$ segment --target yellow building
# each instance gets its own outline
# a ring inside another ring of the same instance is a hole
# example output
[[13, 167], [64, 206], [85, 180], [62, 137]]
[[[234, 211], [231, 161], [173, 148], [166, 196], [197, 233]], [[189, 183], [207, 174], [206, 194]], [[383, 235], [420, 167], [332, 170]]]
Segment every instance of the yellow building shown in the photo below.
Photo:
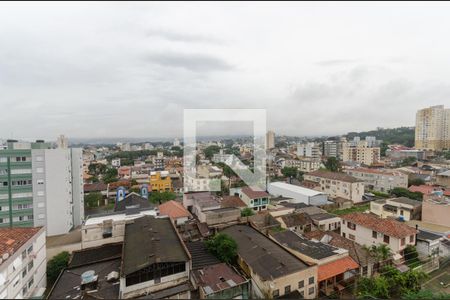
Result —
[[156, 172], [151, 172], [150, 177], [150, 183], [151, 191], [154, 192], [164, 192], [166, 191], [173, 192], [173, 188], [171, 179], [168, 171], [160, 171]]
[[450, 148], [450, 109], [445, 109], [443, 105], [438, 105], [422, 109], [417, 112], [416, 116], [415, 139], [415, 148], [418, 149], [436, 150], [438, 151]]

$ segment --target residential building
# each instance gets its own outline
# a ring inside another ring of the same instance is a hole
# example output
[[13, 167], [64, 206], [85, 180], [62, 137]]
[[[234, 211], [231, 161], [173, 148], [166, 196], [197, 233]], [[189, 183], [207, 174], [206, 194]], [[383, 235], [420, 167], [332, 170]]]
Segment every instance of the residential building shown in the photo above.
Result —
[[421, 218], [422, 208], [422, 202], [404, 197], [400, 197], [398, 198], [382, 199], [370, 202], [370, 212], [382, 218], [387, 218], [389, 217], [399, 219], [403, 221], [409, 221], [415, 219], [417, 220]]
[[186, 208], [180, 203], [176, 201], [172, 200], [171, 200], [159, 205], [159, 214], [162, 216], [166, 215], [172, 219], [174, 221], [175, 225], [180, 225], [186, 223], [190, 218], [191, 220], [192, 216]]
[[348, 250], [339, 248], [314, 240], [310, 240], [292, 231], [285, 231], [273, 233], [272, 238], [290, 252], [300, 259], [310, 264], [318, 264], [318, 290], [328, 296], [332, 294], [337, 290], [341, 290], [345, 289], [345, 282], [354, 279], [360, 266], [349, 256]]
[[424, 197], [422, 204], [422, 221], [428, 223], [449, 227], [450, 227], [450, 198], [443, 196], [433, 195]]
[[150, 184], [152, 192], [173, 192], [173, 190], [171, 178], [168, 171], [156, 171], [150, 173]]
[[221, 202], [221, 207], [224, 208], [232, 207], [241, 209], [241, 210], [247, 207], [247, 205], [237, 196], [224, 196]]
[[280, 223], [281, 227], [282, 228], [291, 230], [299, 233], [303, 233], [308, 232], [315, 229], [313, 226], [313, 222], [311, 218], [305, 213], [292, 213], [290, 214], [282, 215], [276, 218], [276, 220]]
[[416, 236], [417, 241], [416, 244], [416, 249], [418, 253], [420, 258], [427, 258], [431, 256], [437, 256], [440, 254], [441, 242], [445, 239], [442, 236], [428, 232], [429, 231], [420, 230]]
[[125, 196], [122, 200], [116, 201], [114, 209], [114, 212], [129, 212], [132, 210], [138, 210], [142, 209], [151, 210], [155, 210], [155, 205], [151, 203], [148, 199], [134, 192], [132, 192]]
[[438, 151], [450, 148], [450, 109], [445, 109], [443, 105], [436, 105], [438, 106], [433, 106], [419, 110], [416, 114], [415, 139], [415, 149], [430, 150]]
[[81, 248], [83, 249], [93, 247], [97, 247], [106, 244], [123, 242], [125, 231], [125, 225], [132, 220], [146, 216], [158, 217], [158, 210], [151, 207], [148, 208], [135, 209], [116, 212], [99, 214], [87, 217], [87, 218], [81, 228]]
[[45, 229], [42, 227], [37, 227], [17, 228], [0, 228], [0, 299], [24, 299], [39, 298], [43, 296], [46, 288], [46, 240]]
[[364, 143], [356, 146], [352, 146], [348, 144], [343, 144], [343, 151], [342, 160], [345, 162], [357, 162], [365, 165], [370, 166], [380, 161], [380, 147], [367, 147]]
[[394, 255], [394, 260], [399, 262], [403, 257], [403, 250], [409, 245], [415, 245], [415, 237], [417, 230], [401, 222], [391, 219], [382, 219], [372, 214], [364, 213], [351, 213], [346, 215], [342, 215], [341, 233], [344, 238], [347, 238], [359, 244], [369, 247], [373, 245], [386, 244], [390, 249]]
[[307, 157], [312, 158], [318, 160], [320, 160], [322, 154], [321, 152], [320, 145], [317, 144], [312, 142], [307, 142], [309, 143], [298, 144], [297, 147], [297, 156], [301, 158], [302, 157]]
[[121, 270], [120, 277], [120, 298], [131, 298], [151, 294], [155, 295], [155, 298], [173, 297], [190, 298], [189, 282], [191, 265], [191, 257], [188, 251], [169, 218], [157, 218], [146, 216], [134, 220], [134, 222], [125, 224], [125, 232]]
[[413, 185], [408, 188], [409, 191], [414, 192], [419, 192], [423, 194], [424, 196], [437, 195], [442, 195], [448, 197], [450, 197], [450, 189], [444, 189], [440, 187], [436, 186], [428, 185], [423, 185], [417, 186]]
[[319, 241], [326, 244], [336, 247], [348, 250], [349, 255], [360, 267], [358, 272], [360, 276], [367, 277], [371, 277], [374, 273], [378, 271], [378, 259], [367, 249], [348, 239], [343, 237], [338, 233], [331, 231], [325, 231], [317, 230], [303, 234], [306, 238]]
[[254, 209], [252, 210], [257, 211], [266, 210], [269, 203], [269, 199], [270, 195], [266, 192], [259, 189], [255, 187], [250, 187], [246, 186], [241, 189], [239, 196], [248, 207]]
[[83, 167], [82, 150], [74, 148], [70, 149], [51, 149], [50, 144], [40, 141], [34, 143], [18, 142], [11, 139], [8, 143], [8, 148], [0, 151], [0, 227], [15, 227], [46, 226], [46, 235], [50, 236], [68, 233], [74, 227], [81, 225], [84, 215]]
[[315, 265], [308, 265], [281, 246], [261, 233], [249, 226], [243, 225], [234, 225], [223, 230], [222, 232], [232, 237], [236, 242], [238, 246], [238, 263], [247, 276], [251, 278], [252, 296], [258, 298], [277, 298], [281, 296], [287, 295], [294, 291], [298, 290], [304, 299], [312, 299], [317, 297], [317, 277], [318, 267]]
[[281, 167], [294, 167], [298, 169], [299, 171], [304, 172], [309, 172], [314, 171], [319, 169], [324, 166], [320, 160], [320, 159], [311, 158], [305, 157], [301, 157], [303, 158], [295, 159], [286, 159], [282, 160], [281, 165]]
[[387, 192], [397, 187], [404, 188], [408, 188], [408, 175], [403, 173], [399, 171], [391, 170], [370, 169], [364, 168], [358, 168], [354, 169], [348, 169], [344, 170], [345, 173], [354, 177], [364, 182], [366, 189], [384, 192]]
[[339, 141], [335, 140], [328, 140], [323, 142], [323, 148], [322, 152], [325, 157], [333, 157], [338, 158], [340, 157], [339, 148]]
[[424, 160], [426, 158], [425, 151], [421, 150], [413, 149], [406, 148], [406, 149], [391, 148], [386, 150], [386, 157], [389, 158], [394, 161], [400, 161], [406, 158], [414, 158], [418, 161]]
[[69, 147], [69, 143], [67, 137], [63, 136], [65, 135], [60, 135], [57, 139], [56, 144], [57, 148], [62, 149], [67, 149]]
[[275, 133], [272, 131], [268, 131], [266, 135], [266, 145], [267, 149], [271, 149], [275, 148]]
[[197, 167], [197, 177], [200, 178], [219, 178], [221, 177], [223, 173], [222, 169], [218, 168], [217, 166], [209, 165], [201, 165]]
[[437, 184], [446, 188], [450, 188], [450, 170], [447, 170], [447, 171], [439, 173], [436, 176], [436, 184]]
[[295, 185], [282, 182], [272, 182], [268, 184], [268, 192], [272, 195], [276, 197], [280, 196], [292, 198], [291, 203], [304, 203], [308, 205], [324, 205], [328, 203], [328, 198], [326, 194], [315, 190]]
[[340, 227], [341, 222], [341, 218], [335, 215], [334, 215], [327, 213], [319, 213], [317, 214], [313, 214], [309, 215], [315, 226], [316, 227], [320, 230], [326, 230], [330, 231], [339, 229]]
[[355, 203], [361, 202], [364, 191], [364, 183], [360, 180], [354, 177], [344, 173], [331, 172], [318, 170], [304, 175], [304, 180], [312, 182], [317, 185], [315, 189], [324, 193], [328, 195], [333, 198], [339, 197], [353, 201]]

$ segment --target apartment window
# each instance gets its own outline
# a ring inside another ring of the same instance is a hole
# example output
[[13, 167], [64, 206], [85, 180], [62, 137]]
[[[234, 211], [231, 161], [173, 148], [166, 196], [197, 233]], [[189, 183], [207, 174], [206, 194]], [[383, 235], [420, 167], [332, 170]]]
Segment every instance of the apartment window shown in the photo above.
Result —
[[27, 254], [29, 255], [33, 250], [33, 245], [29, 245], [31, 246], [27, 249]]
[[346, 233], [342, 233], [343, 237], [346, 238]]
[[402, 210], [400, 210], [400, 215], [403, 216], [404, 215], [404, 211]]
[[401, 241], [401, 246], [404, 246], [405, 244], [405, 238], [402, 238]]
[[312, 288], [309, 288], [309, 295], [315, 294], [314, 293], [314, 287], [310, 287]]
[[40, 179], [38, 179], [37, 182], [38, 185], [43, 185], [44, 184], [44, 180]]
[[45, 203], [43, 202], [39, 202], [37, 206], [39, 207], [37, 208], [44, 208], [45, 207]]
[[275, 298], [279, 297], [279, 290], [277, 289], [275, 291], [274, 289], [272, 296], [273, 294], [274, 299]]
[[5, 157], [0, 157], [0, 163], [4, 163], [7, 162], [7, 158]]
[[44, 191], [38, 191], [37, 194], [37, 196], [44, 196], [45, 195]]
[[26, 296], [24, 295], [26, 294], [28, 290], [27, 291], [27, 286], [24, 286], [22, 289], [22, 296]]
[[284, 291], [285, 295], [290, 293], [291, 289], [291, 286], [289, 285], [285, 287], [285, 293]]
[[384, 235], [383, 241], [385, 242], [383, 243], [389, 244], [390, 240], [390, 237], [388, 235]]
[[314, 284], [314, 280], [315, 282], [314, 277], [310, 277], [308, 281], [309, 284]]
[[32, 269], [34, 265], [33, 261], [32, 261], [28, 263], [28, 271], [30, 271]]
[[368, 266], [364, 266], [362, 270], [362, 274], [363, 276], [367, 276], [368, 272]]
[[27, 268], [24, 268], [22, 272], [22, 278], [24, 278], [26, 276], [27, 272]]
[[24, 258], [25, 260], [27, 253], [26, 255], [26, 250], [24, 250], [21, 255], [23, 260]]
[[45, 159], [44, 158], [43, 156], [36, 156], [36, 161], [41, 162]]
[[28, 283], [28, 288], [32, 288], [31, 287], [34, 283], [34, 278], [32, 277]]
[[8, 185], [8, 181], [3, 181], [2, 183], [1, 181], [1, 186], [7, 187]]
[[414, 242], [414, 235], [411, 235], [409, 240], [411, 244], [412, 243]]
[[377, 232], [376, 231], [372, 231], [372, 236], [375, 240], [377, 237]]
[[304, 280], [300, 281], [298, 283], [298, 288], [300, 289], [304, 287]]
[[352, 230], [355, 230], [356, 228], [356, 224], [349, 222], [347, 222], [347, 227]]
[[44, 169], [42, 167], [38, 167], [37, 169], [36, 167], [36, 173], [44, 173]]
[[349, 239], [351, 240], [355, 240], [355, 236], [353, 234], [349, 234]]

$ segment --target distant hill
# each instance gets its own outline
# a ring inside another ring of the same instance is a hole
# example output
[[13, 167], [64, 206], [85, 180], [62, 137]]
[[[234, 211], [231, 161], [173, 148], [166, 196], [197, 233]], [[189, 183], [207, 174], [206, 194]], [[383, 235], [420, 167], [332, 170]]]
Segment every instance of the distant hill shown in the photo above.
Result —
[[415, 127], [400, 127], [398, 128], [378, 128], [375, 130], [364, 132], [349, 132], [346, 136], [348, 140], [352, 140], [355, 136], [359, 136], [362, 140], [367, 136], [374, 136], [378, 139], [382, 140], [388, 144], [401, 144], [410, 147], [414, 147], [415, 133]]

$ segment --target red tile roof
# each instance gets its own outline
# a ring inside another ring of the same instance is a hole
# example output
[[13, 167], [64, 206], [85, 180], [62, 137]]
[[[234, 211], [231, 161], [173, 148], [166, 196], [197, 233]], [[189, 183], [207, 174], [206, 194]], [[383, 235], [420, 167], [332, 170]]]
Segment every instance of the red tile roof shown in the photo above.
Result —
[[325, 280], [346, 272], [347, 271], [359, 268], [359, 266], [351, 257], [347, 256], [347, 257], [342, 258], [323, 265], [320, 265], [318, 269], [318, 282]]
[[306, 174], [306, 175], [315, 176], [328, 179], [352, 183], [357, 182], [362, 182], [362, 181], [357, 179], [354, 177], [344, 173], [333, 172], [320, 170], [318, 170]]
[[180, 203], [173, 200], [171, 200], [159, 205], [159, 209], [160, 215], [166, 215], [173, 219], [181, 218], [186, 217], [192, 217], [188, 210]]
[[239, 207], [237, 208], [243, 207], [247, 207], [247, 205], [237, 196], [224, 196], [222, 201], [221, 202], [221, 206], [222, 208], [235, 207]]
[[431, 194], [432, 192], [437, 191], [443, 191], [444, 195], [449, 196], [450, 196], [450, 190], [446, 189], [447, 190], [442, 190], [441, 188], [433, 186], [428, 185], [424, 185], [416, 186], [413, 185], [409, 187], [408, 190], [412, 192], [420, 192], [425, 195]]
[[401, 222], [391, 219], [383, 219], [376, 216], [372, 214], [364, 213], [350, 213], [352, 214], [342, 215], [341, 218], [345, 220], [353, 223], [373, 230], [387, 235], [392, 237], [399, 238], [404, 238], [412, 235], [417, 233], [416, 229], [413, 228]]
[[22, 228], [16, 227], [18, 228], [0, 228], [0, 257], [7, 252], [10, 256], [15, 252], [22, 246], [37, 233], [41, 230], [42, 227], [26, 228]]
[[225, 263], [216, 264], [203, 267], [201, 270], [197, 270], [193, 271], [194, 277], [199, 285], [203, 287], [208, 287], [214, 292], [216, 292], [227, 289], [232, 288], [237, 285], [243, 284], [246, 280]]
[[264, 197], [269, 197], [269, 194], [266, 192], [262, 190], [257, 190], [256, 188], [252, 188], [247, 186], [245, 187], [243, 187], [241, 191], [251, 199], [263, 198]]

